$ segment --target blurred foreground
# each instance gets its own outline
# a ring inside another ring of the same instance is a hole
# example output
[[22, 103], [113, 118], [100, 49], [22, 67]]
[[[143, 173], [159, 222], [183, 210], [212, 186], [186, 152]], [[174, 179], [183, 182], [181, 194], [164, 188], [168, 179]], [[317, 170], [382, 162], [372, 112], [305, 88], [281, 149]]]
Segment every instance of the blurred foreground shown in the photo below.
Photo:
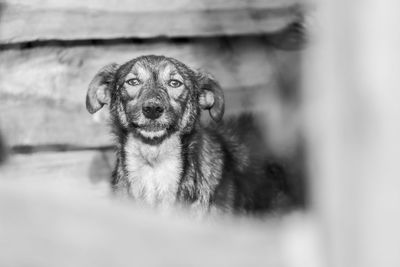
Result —
[[311, 217], [303, 214], [293, 214], [283, 218], [266, 218], [262, 220], [254, 220], [247, 218], [210, 218], [200, 221], [193, 220], [182, 212], [165, 213], [161, 214], [130, 203], [99, 197], [86, 190], [73, 187], [56, 187], [49, 183], [30, 183], [7, 180], [0, 180], [0, 266], [61, 266], [210, 266], [291, 266], [318, 267], [315, 254], [317, 250], [316, 228]]

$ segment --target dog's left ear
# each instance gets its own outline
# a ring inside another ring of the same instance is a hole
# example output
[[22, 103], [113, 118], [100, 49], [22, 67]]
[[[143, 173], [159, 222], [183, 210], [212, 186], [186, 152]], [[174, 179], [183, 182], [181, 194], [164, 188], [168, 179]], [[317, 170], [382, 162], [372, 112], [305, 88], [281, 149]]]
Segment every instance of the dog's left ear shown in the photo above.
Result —
[[115, 63], [111, 63], [103, 67], [94, 77], [89, 85], [86, 98], [86, 107], [88, 111], [92, 114], [96, 112], [103, 107], [104, 104], [109, 104], [110, 100], [110, 92], [111, 88], [110, 87], [113, 79], [116, 72], [119, 67], [119, 65]]
[[217, 81], [212, 77], [213, 76], [205, 72], [199, 71], [197, 73], [197, 77], [199, 85], [201, 91], [199, 99], [199, 104], [202, 109], [208, 109], [211, 117], [215, 121], [220, 121], [224, 114], [224, 96], [223, 91], [221, 87]]

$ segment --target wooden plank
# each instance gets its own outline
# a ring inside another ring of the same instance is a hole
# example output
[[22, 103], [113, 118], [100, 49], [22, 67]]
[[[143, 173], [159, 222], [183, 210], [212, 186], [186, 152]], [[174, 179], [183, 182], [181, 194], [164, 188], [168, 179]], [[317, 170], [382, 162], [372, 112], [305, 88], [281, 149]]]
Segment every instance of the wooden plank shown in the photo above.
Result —
[[147, 1], [137, 0], [110, 1], [106, 0], [81, 2], [77, 0], [69, 1], [39, 0], [26, 1], [16, 0], [4, 0], [1, 5], [0, 28], [0, 43], [8, 43], [55, 39], [60, 40], [94, 39], [137, 38], [149, 38], [161, 36], [175, 37], [228, 35], [268, 33], [277, 31], [298, 20], [303, 8], [301, 0], [262, 0], [252, 1], [230, 0], [203, 0], [199, 1], [183, 0], [178, 1], [158, 0]]
[[0, 67], [1, 87], [3, 93], [33, 95], [81, 104], [87, 86], [94, 75], [101, 67], [112, 62], [123, 63], [138, 56], [149, 54], [159, 54], [173, 57], [194, 68], [202, 68], [213, 74], [224, 88], [233, 88], [250, 87], [265, 84], [274, 72], [274, 62], [277, 52], [262, 38], [249, 38], [235, 38], [229, 39], [217, 38], [190, 40], [181, 42], [163, 41], [156, 41], [116, 44], [112, 42], [106, 42], [99, 46], [81, 45], [69, 46], [60, 45], [40, 47], [32, 49], [9, 49], [0, 52]]
[[[111, 62], [122, 63], [131, 58], [145, 54], [163, 54], [177, 58], [191, 66], [203, 68], [214, 74], [226, 91], [228, 113], [232, 111], [245, 109], [256, 104], [263, 106], [263, 102], [254, 101], [252, 96], [264, 91], [279, 100], [279, 95], [270, 94], [277, 90], [275, 76], [281, 60], [292, 66], [298, 65], [298, 54], [294, 52], [275, 51], [260, 38], [233, 38], [228, 40], [214, 39], [202, 39], [195, 41], [178, 43], [166, 42], [146, 42], [142, 44], [133, 44], [64, 47], [60, 46], [53, 46], [19, 50], [10, 49], [0, 52], [0, 127], [3, 131], [4, 137], [9, 145], [71, 144], [86, 146], [99, 146], [108, 145], [112, 142], [102, 115], [106, 112], [93, 116], [87, 113], [84, 104], [86, 89], [92, 77], [102, 66]], [[289, 76], [290, 68], [285, 75]]]
[[86, 151], [52, 152], [46, 152], [27, 154], [20, 154], [10, 155], [0, 168], [0, 177], [3, 179], [9, 179], [17, 181], [20, 183], [42, 183], [52, 187], [56, 190], [66, 191], [78, 188], [99, 197], [104, 197], [108, 196], [110, 192], [109, 181], [114, 163], [114, 155], [112, 151], [84, 150]]

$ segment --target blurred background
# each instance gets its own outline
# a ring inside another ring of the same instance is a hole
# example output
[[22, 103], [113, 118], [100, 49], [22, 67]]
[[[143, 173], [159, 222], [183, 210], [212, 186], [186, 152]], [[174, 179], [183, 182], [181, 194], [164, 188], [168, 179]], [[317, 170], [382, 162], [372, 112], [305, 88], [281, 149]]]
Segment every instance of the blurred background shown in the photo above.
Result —
[[2, 2], [0, 17], [0, 78], [0, 120], [4, 141], [15, 155], [7, 162], [9, 175], [19, 177], [37, 175], [42, 179], [76, 181], [80, 184], [84, 181], [88, 182], [87, 186], [98, 188], [110, 175], [113, 164], [112, 138], [107, 123], [108, 109], [92, 116], [87, 112], [84, 103], [88, 85], [98, 70], [107, 64], [115, 62], [121, 64], [140, 55], [153, 54], [173, 57], [194, 68], [201, 68], [213, 74], [220, 83], [225, 92], [227, 115], [248, 111], [264, 112], [265, 116], [268, 141], [274, 154], [288, 158], [294, 158], [299, 142], [299, 84], [300, 52], [305, 43], [303, 31], [303, 12], [306, 8], [296, 1], [168, 1], [164, 0], [142, 1], [52, 1], [48, 0], [22, 1], [11, 0]]
[[[197, 0], [90, 0], [86, 1], [70, 0], [0, 0], [0, 231], [0, 266], [302, 266], [306, 267], [333, 266], [343, 267], [400, 266], [400, 257], [397, 251], [400, 246], [400, 173], [397, 162], [400, 143], [398, 74], [400, 58], [399, 4], [394, 0], [366, 1], [322, 0], [317, 2], [296, 0]], [[160, 220], [160, 215], [132, 204], [110, 202], [108, 181], [114, 164], [113, 141], [109, 133], [106, 108], [93, 116], [86, 111], [84, 102], [88, 84], [101, 67], [111, 62], [121, 63], [146, 53], [171, 56], [192, 67], [205, 69], [216, 77], [225, 91], [227, 115], [248, 111], [263, 113], [266, 129], [266, 140], [273, 155], [286, 160], [293, 168], [292, 186], [306, 208], [283, 217], [257, 221], [247, 218], [222, 218], [204, 224], [177, 217]]]

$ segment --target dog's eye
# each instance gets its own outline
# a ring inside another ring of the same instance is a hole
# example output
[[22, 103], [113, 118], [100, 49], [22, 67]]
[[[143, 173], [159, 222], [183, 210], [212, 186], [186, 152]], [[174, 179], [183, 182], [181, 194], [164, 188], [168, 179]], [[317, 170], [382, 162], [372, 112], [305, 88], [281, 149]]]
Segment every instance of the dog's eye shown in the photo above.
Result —
[[136, 78], [134, 78], [127, 80], [126, 83], [132, 86], [136, 86], [140, 84], [140, 80]]
[[168, 84], [170, 87], [176, 88], [181, 86], [182, 84], [183, 83], [177, 80], [173, 79], [169, 81]]

